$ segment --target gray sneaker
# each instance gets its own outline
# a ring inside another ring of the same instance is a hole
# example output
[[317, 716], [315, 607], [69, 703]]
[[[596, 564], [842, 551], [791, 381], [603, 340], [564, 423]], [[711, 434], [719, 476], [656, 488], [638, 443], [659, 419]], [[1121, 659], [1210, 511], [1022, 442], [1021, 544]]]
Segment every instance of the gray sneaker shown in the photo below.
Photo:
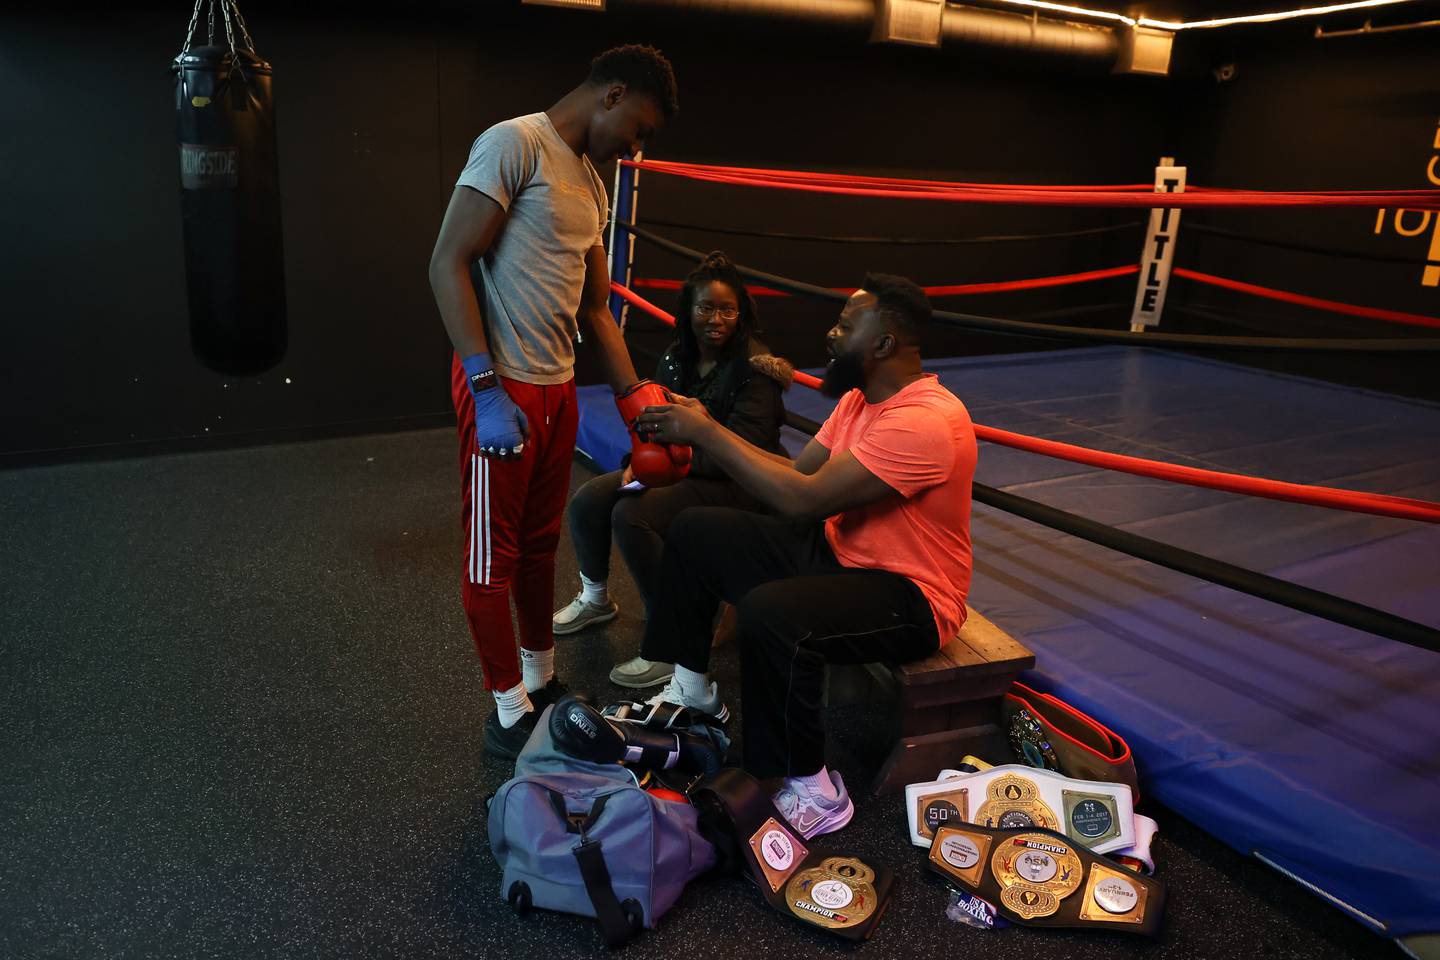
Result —
[[610, 674], [611, 681], [617, 685], [633, 689], [641, 689], [662, 683], [670, 679], [674, 672], [674, 665], [670, 663], [651, 661], [638, 656], [613, 668]]
[[566, 635], [578, 632], [589, 627], [612, 620], [618, 615], [618, 605], [612, 600], [604, 604], [596, 605], [585, 601], [581, 593], [565, 607], [555, 612], [552, 618], [552, 632], [556, 635]]

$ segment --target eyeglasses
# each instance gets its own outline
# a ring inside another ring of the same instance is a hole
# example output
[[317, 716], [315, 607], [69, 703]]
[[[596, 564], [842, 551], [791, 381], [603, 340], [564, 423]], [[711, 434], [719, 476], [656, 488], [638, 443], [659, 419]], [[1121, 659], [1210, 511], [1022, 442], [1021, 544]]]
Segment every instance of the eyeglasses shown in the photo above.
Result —
[[708, 304], [699, 304], [694, 307], [694, 312], [697, 316], [707, 319], [717, 315], [726, 320], [734, 320], [738, 318], [739, 312], [738, 308], [728, 307], [721, 308]]

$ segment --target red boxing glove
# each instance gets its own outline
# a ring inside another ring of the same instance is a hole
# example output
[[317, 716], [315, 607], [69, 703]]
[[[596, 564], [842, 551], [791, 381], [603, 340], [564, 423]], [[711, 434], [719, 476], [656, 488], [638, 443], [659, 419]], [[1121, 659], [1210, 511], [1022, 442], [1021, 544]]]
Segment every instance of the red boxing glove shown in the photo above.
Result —
[[663, 387], [648, 380], [641, 380], [616, 398], [617, 408], [630, 433], [632, 448], [630, 467], [635, 478], [647, 487], [658, 487], [670, 485], [684, 478], [689, 472], [692, 451], [688, 445], [656, 443], [642, 437], [635, 429], [636, 420], [646, 407], [666, 404], [672, 402]]

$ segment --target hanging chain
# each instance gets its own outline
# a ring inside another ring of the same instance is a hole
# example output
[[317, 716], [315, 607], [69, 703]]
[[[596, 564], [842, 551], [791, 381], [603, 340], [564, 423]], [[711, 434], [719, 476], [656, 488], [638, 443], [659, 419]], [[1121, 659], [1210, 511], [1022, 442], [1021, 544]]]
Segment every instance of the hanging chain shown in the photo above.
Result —
[[233, 34], [229, 0], [221, 0], [221, 8], [227, 42], [229, 46], [233, 59], [236, 51]]
[[[254, 53], [255, 45], [247, 24], [239, 9], [238, 0], [220, 0], [225, 35], [232, 55], [232, 63], [237, 60], [235, 37], [235, 27], [239, 31], [243, 47]], [[188, 55], [193, 44], [202, 6], [206, 6], [207, 0], [195, 0], [182, 48], [181, 57]], [[215, 10], [216, 0], [208, 0], [207, 26], [207, 44], [213, 46], [215, 42]]]
[[196, 0], [191, 19], [190, 19], [182, 49], [181, 57], [186, 56], [189, 52], [193, 39], [194, 32], [197, 25], [201, 7], [205, 0]]
[[233, 9], [235, 19], [244, 40], [246, 47], [252, 52], [256, 52], [256, 48], [252, 37], [248, 29], [248, 26], [239, 9], [237, 0], [227, 0]]

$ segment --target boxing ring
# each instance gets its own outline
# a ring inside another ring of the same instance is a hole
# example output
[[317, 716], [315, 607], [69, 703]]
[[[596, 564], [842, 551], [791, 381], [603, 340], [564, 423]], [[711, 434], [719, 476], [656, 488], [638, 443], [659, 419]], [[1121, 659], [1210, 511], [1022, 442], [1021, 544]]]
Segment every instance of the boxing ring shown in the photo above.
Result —
[[[927, 359], [925, 366], [967, 403], [981, 440], [973, 530], [975, 564], [970, 603], [1036, 652], [1037, 668], [1025, 682], [1057, 693], [1128, 738], [1147, 793], [1232, 846], [1281, 871], [1375, 930], [1396, 940], [1440, 931], [1440, 824], [1440, 589], [1440, 406], [1240, 366], [1169, 348], [1243, 345], [1254, 349], [1347, 351], [1440, 350], [1440, 342], [1412, 331], [1440, 326], [1440, 319], [1317, 298], [1175, 267], [1174, 277], [1390, 325], [1391, 336], [1351, 339], [1211, 337], [1059, 326], [937, 311], [937, 320], [977, 329], [1057, 337], [1101, 345], [1013, 355]], [[675, 321], [637, 291], [674, 289], [675, 281], [633, 278], [634, 237], [685, 255], [699, 254], [636, 225], [633, 171], [641, 169], [738, 186], [946, 201], [1152, 207], [1151, 185], [1087, 188], [956, 184], [636, 161], [617, 185], [617, 228], [632, 238], [611, 243], [614, 305]], [[1268, 194], [1194, 188], [1166, 200], [1179, 206], [1315, 205], [1440, 207], [1437, 191]], [[582, 387], [579, 448], [605, 469], [615, 469], [629, 444], [605, 386]], [[1146, 272], [1144, 262], [1047, 278], [927, 288], [933, 298], [1087, 283]], [[815, 392], [815, 369], [799, 375], [785, 402], [796, 426], [823, 420], [835, 403]], [[761, 295], [807, 295], [839, 301], [847, 294], [743, 266]], [[1047, 521], [1045, 511], [1086, 519], [1094, 537]], [[786, 446], [797, 453], [809, 437], [787, 426]]]

